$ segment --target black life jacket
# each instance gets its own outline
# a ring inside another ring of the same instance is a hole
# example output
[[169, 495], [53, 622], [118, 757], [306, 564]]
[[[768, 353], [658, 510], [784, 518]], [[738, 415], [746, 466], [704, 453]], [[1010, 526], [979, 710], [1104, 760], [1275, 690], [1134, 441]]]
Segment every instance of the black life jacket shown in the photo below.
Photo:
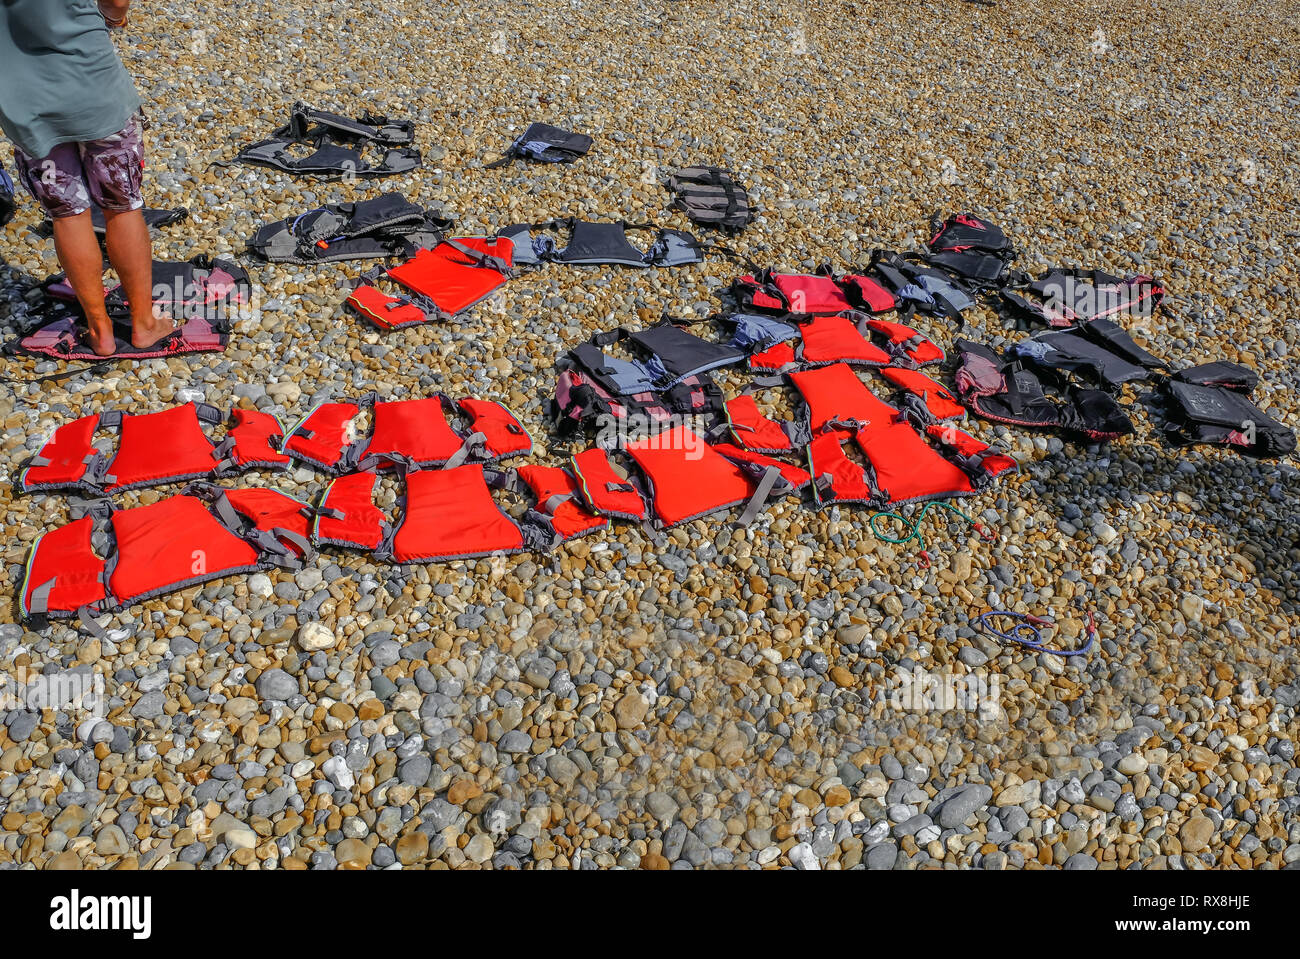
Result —
[[378, 197], [358, 202], [324, 206], [300, 215], [263, 225], [248, 242], [249, 252], [271, 262], [311, 263], [386, 257], [398, 255], [413, 256], [419, 248], [434, 249], [453, 222], [407, 200], [398, 193], [387, 193]]
[[565, 163], [574, 161], [587, 153], [593, 144], [592, 138], [584, 134], [571, 132], [545, 123], [533, 122], [510, 146], [498, 160], [486, 165], [485, 169], [495, 169], [506, 165], [516, 158], [546, 163]]
[[[723, 404], [722, 392], [708, 375], [688, 376], [666, 391], [654, 388], [628, 393], [606, 388], [611, 381], [608, 375], [592, 373], [582, 362], [574, 362], [558, 372], [554, 396], [548, 403], [548, 415], [557, 432], [564, 436], [604, 423], [618, 422], [631, 432], [637, 427], [668, 423], [682, 416], [715, 417]], [[626, 386], [630, 381], [622, 378], [621, 383]]]
[[735, 232], [743, 229], [755, 216], [745, 187], [737, 182], [731, 172], [717, 167], [705, 166], [692, 166], [681, 169], [667, 180], [666, 187], [675, 194], [671, 206], [683, 212], [693, 223]]
[[[500, 231], [498, 236], [514, 242], [514, 262], [519, 265], [536, 265], [547, 261], [575, 265], [618, 265], [639, 268], [679, 266], [703, 262], [705, 246], [687, 232], [645, 224], [632, 225], [625, 222], [609, 223], [591, 222], [568, 218], [532, 224], [513, 224]], [[644, 253], [628, 240], [628, 231], [657, 230], [655, 238]], [[545, 231], [569, 230], [566, 246], [558, 247], [555, 239]]]
[[1005, 360], [986, 346], [960, 339], [955, 344], [960, 356], [955, 381], [962, 402], [982, 417], [993, 421], [1022, 426], [1052, 428], [1079, 434], [1098, 442], [1112, 440], [1133, 432], [1132, 422], [1113, 397], [1105, 391], [1078, 387], [1049, 369], [1030, 370], [1019, 360]]
[[1124, 316], [1149, 317], [1165, 297], [1165, 289], [1160, 282], [1147, 275], [1120, 277], [1097, 270], [1054, 269], [1045, 273], [1037, 280], [1023, 286], [1019, 292], [1004, 288], [1000, 294], [1004, 314], [1015, 320], [1017, 328], [1024, 329], [1036, 324], [1057, 327], [1068, 327], [1082, 321]]
[[[147, 227], [151, 230], [183, 221], [189, 216], [189, 211], [184, 206], [170, 209], [147, 208], [141, 209]], [[93, 203], [90, 208], [92, 229], [101, 239], [101, 244], [106, 231], [106, 222], [103, 210]], [[39, 236], [48, 237], [53, 236], [53, 223], [46, 219], [34, 229]], [[0, 184], [0, 193], [3, 193], [3, 184]]]
[[1250, 401], [1247, 396], [1258, 380], [1252, 371], [1233, 363], [1217, 362], [1176, 373], [1161, 383], [1157, 390], [1157, 397], [1167, 419], [1163, 427], [1167, 439], [1175, 445], [1208, 444], [1228, 446], [1252, 457], [1264, 458], [1281, 456], [1296, 450], [1296, 434]]
[[[636, 416], [645, 420], [647, 425], [668, 421], [678, 415], [718, 414], [722, 411], [723, 397], [708, 375], [709, 371], [744, 361], [743, 353], [727, 345], [706, 340], [667, 320], [635, 333], [622, 328], [597, 334], [563, 355], [557, 363], [559, 373], [550, 418], [562, 433], [570, 433], [605, 416], [625, 422]], [[608, 353], [605, 348], [623, 341], [632, 355], [626, 358]]]
[[1128, 383], [1147, 379], [1151, 371], [1166, 366], [1164, 362], [1139, 347], [1124, 330], [1107, 320], [1096, 320], [1071, 329], [1044, 333], [1012, 345], [1011, 353], [1036, 367], [1053, 369], [1080, 375], [1091, 382], [1113, 389]]
[[[743, 362], [744, 354], [727, 345], [706, 340], [667, 319], [638, 332], [621, 328], [593, 335], [587, 342], [572, 349], [562, 357], [561, 367], [578, 365], [612, 395], [624, 396], [647, 392], [667, 391], [692, 377], [697, 377], [721, 367]], [[603, 348], [624, 342], [632, 353], [631, 359], [610, 355]]]
[[951, 215], [945, 221], [936, 216], [931, 222], [931, 237], [928, 242], [930, 253], [925, 259], [931, 264], [952, 272], [977, 285], [998, 285], [1007, 277], [1010, 263], [1016, 254], [1012, 245], [1002, 230], [990, 221], [968, 213]]
[[905, 320], [915, 313], [947, 317], [961, 329], [965, 323], [961, 312], [975, 304], [974, 290], [964, 282], [947, 271], [927, 264], [923, 258], [887, 251], [877, 250], [872, 253], [869, 269], [896, 298], [898, 308]]
[[[377, 177], [407, 172], [420, 167], [421, 159], [419, 151], [409, 146], [414, 140], [414, 124], [408, 120], [394, 120], [366, 112], [356, 119], [313, 109], [298, 101], [292, 108], [289, 123], [275, 130], [272, 137], [242, 148], [231, 161], [218, 161], [218, 165], [241, 163], [273, 167], [294, 174], [328, 177]], [[295, 157], [289, 147], [306, 143], [315, 149], [306, 157]], [[382, 151], [381, 159], [373, 164], [362, 155], [364, 150]]]

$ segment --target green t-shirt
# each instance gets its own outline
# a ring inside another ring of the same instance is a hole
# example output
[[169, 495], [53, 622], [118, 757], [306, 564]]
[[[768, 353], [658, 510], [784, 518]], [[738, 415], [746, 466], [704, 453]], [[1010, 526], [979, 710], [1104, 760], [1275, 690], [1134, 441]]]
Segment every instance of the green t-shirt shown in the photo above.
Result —
[[95, 0], [0, 0], [0, 126], [13, 143], [34, 159], [45, 158], [58, 144], [93, 140], [111, 135], [124, 128], [141, 103], [133, 82], [120, 61]]

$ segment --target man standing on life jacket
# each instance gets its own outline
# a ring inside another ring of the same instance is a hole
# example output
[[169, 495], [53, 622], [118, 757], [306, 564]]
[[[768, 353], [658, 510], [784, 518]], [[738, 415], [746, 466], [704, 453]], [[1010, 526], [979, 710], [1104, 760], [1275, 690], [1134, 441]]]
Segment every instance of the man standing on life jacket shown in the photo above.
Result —
[[141, 100], [114, 48], [108, 29], [126, 26], [129, 0], [0, 0], [0, 127], [13, 143], [18, 178], [52, 218], [56, 253], [88, 320], [90, 345], [97, 354], [107, 356], [115, 351], [115, 337], [104, 303], [102, 253], [90, 219], [92, 204], [99, 206], [105, 216], [107, 257], [118, 275], [131, 308], [131, 343], [138, 348], [151, 347], [174, 332], [174, 322], [152, 303], [152, 256], [150, 236], [142, 214], [143, 150]]

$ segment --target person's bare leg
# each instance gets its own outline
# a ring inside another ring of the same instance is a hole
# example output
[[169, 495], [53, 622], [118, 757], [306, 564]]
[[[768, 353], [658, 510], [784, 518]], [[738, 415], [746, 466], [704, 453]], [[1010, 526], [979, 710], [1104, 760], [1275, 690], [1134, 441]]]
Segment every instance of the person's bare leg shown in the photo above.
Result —
[[132, 345], [138, 348], [148, 348], [173, 332], [174, 324], [164, 310], [153, 305], [152, 259], [151, 240], [141, 211], [105, 211], [107, 254], [121, 281], [132, 313]]
[[105, 311], [103, 281], [103, 256], [92, 226], [90, 212], [86, 211], [77, 215], [53, 219], [54, 240], [58, 258], [88, 320], [90, 345], [97, 355], [108, 356], [116, 350], [111, 321]]

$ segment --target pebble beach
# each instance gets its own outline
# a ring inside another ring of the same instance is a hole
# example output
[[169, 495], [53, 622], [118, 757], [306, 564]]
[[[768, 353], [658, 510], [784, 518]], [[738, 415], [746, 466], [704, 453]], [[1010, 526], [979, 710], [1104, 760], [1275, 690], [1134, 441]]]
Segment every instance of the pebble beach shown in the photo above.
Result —
[[[341, 309], [349, 282], [366, 266], [266, 264], [242, 256], [260, 223], [391, 190], [446, 213], [463, 236], [564, 216], [688, 226], [661, 184], [676, 168], [700, 161], [733, 169], [762, 212], [730, 245], [760, 263], [791, 271], [863, 265], [873, 249], [919, 250], [931, 214], [970, 210], [995, 220], [1015, 242], [1020, 270], [1068, 266], [1159, 276], [1169, 307], [1127, 328], [1143, 346], [1179, 367], [1225, 358], [1258, 370], [1257, 404], [1293, 429], [1299, 420], [1297, 353], [1300, 10], [1279, 0], [832, 2], [521, 2], [497, 9], [463, 2], [247, 0], [219, 14], [142, 3], [115, 41], [148, 111], [146, 203], [191, 212], [155, 235], [155, 257], [228, 256], [246, 265], [257, 289], [224, 354], [118, 364], [53, 383], [8, 383], [0, 393], [0, 497], [4, 587], [0, 592], [0, 674], [102, 676], [103, 720], [11, 702], [0, 710], [0, 869], [1284, 869], [1300, 861], [1300, 674], [1300, 476], [1292, 458], [1257, 462], [1217, 448], [1172, 449], [1133, 388], [1126, 395], [1136, 434], [1094, 446], [967, 417], [961, 427], [1013, 455], [1021, 468], [959, 506], [989, 528], [992, 541], [935, 509], [922, 527], [933, 564], [872, 531], [869, 511], [779, 501], [748, 529], [718, 515], [680, 525], [656, 543], [632, 523], [537, 554], [401, 568], [327, 548], [304, 568], [216, 580], [100, 618], [107, 640], [65, 622], [30, 632], [14, 597], [32, 541], [75, 515], [75, 497], [15, 494], [16, 465], [70, 418], [111, 408], [145, 413], [191, 399], [271, 412], [290, 425], [317, 402], [376, 391], [385, 400], [445, 393], [503, 401], [535, 438], [532, 462], [558, 462], [574, 448], [546, 430], [556, 357], [596, 331], [713, 313], [738, 266], [718, 256], [682, 269], [550, 268], [523, 274], [455, 322], [380, 334]], [[422, 169], [373, 182], [319, 182], [251, 166], [211, 166], [284, 123], [294, 100], [353, 116], [369, 110], [416, 119]], [[977, 620], [990, 607], [1052, 616], [1060, 645], [1081, 645], [1091, 611], [1099, 636], [1087, 655], [1065, 658], [994, 642]], [[592, 134], [596, 147], [575, 165], [486, 167], [534, 119]], [[0, 239], [0, 287], [59, 269], [26, 194]], [[313, 501], [328, 479], [302, 468], [240, 478]], [[1024, 336], [986, 307], [969, 310], [963, 336], [999, 346]], [[59, 369], [47, 360], [6, 357], [5, 374], [23, 381]], [[174, 488], [115, 495], [117, 506], [151, 504]], [[947, 350], [956, 330], [932, 320], [920, 327]], [[400, 486], [383, 479], [376, 502], [391, 510]], [[718, 382], [734, 392], [748, 377], [724, 372]]]

